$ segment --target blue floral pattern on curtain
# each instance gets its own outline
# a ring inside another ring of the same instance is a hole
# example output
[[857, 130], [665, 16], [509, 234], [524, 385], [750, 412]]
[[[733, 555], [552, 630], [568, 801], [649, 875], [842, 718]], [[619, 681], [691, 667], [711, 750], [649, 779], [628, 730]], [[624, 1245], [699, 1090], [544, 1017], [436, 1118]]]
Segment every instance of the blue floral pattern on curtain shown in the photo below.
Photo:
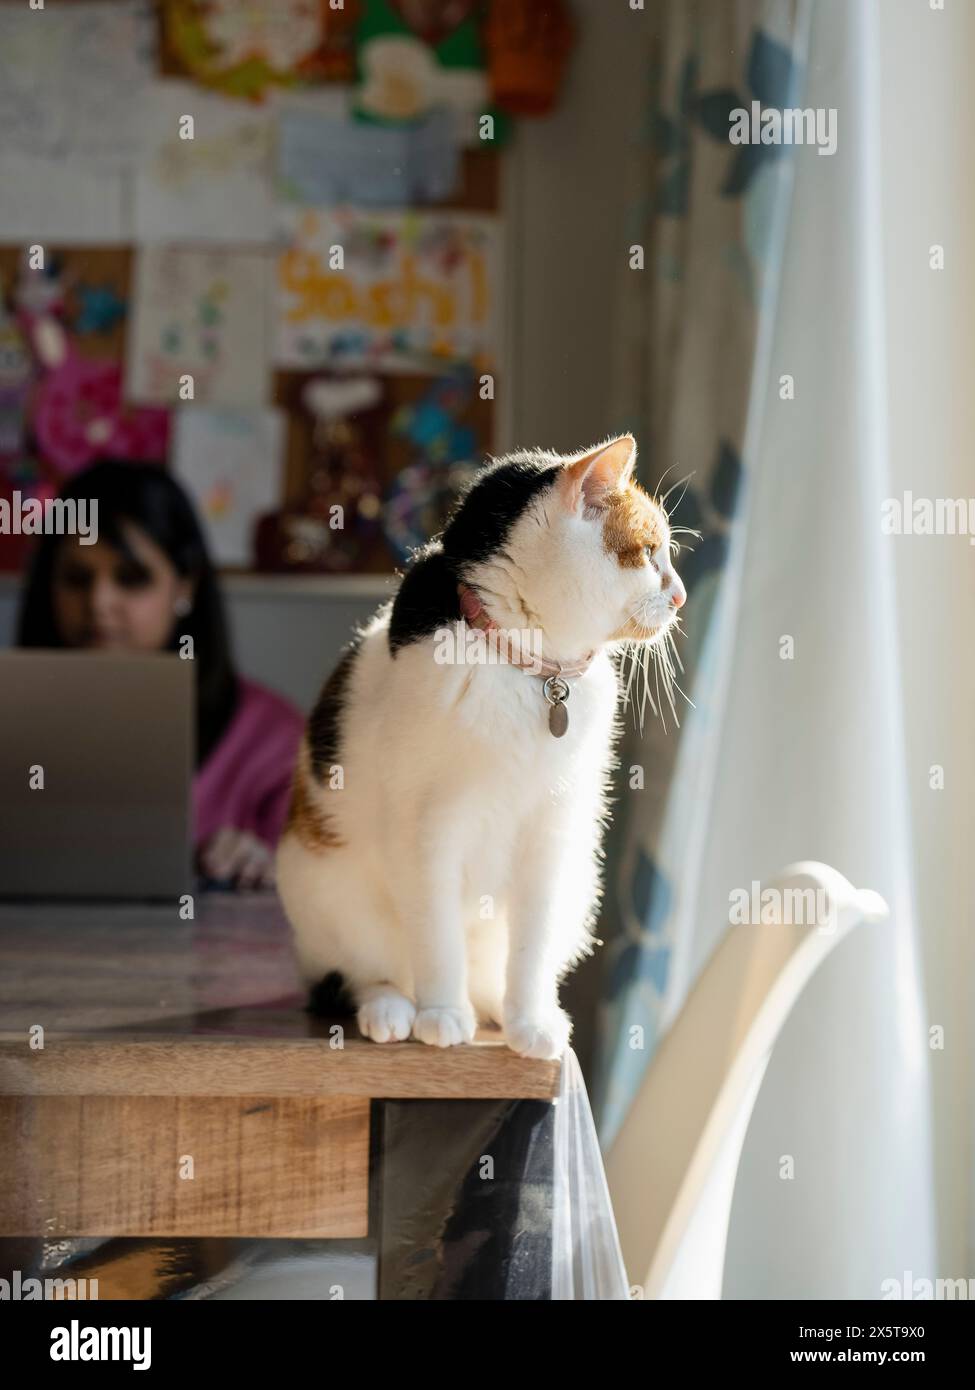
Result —
[[[695, 708], [685, 703], [681, 720], [708, 718], [709, 678], [707, 636], [745, 478], [742, 457], [758, 322], [775, 277], [775, 214], [789, 194], [789, 147], [730, 143], [731, 112], [758, 100], [763, 109], [796, 105], [804, 73], [795, 53], [798, 0], [672, 0], [659, 6], [651, 34], [646, 119], [632, 153], [627, 243], [644, 247], [646, 269], [621, 285], [616, 425], [633, 431], [641, 445], [640, 477], [646, 487], [663, 492], [675, 482], [667, 503], [674, 524], [699, 533], [699, 539], [682, 535], [677, 565], [687, 588], [679, 681]], [[621, 754], [622, 812], [608, 849], [608, 889], [602, 924], [607, 938], [604, 995], [598, 1029], [594, 1092], [603, 1143], [611, 1141], [639, 1084], [663, 1025], [672, 947], [673, 890], [661, 847], [677, 796], [693, 796], [693, 788], [674, 784], [680, 732], [664, 717], [650, 719], [641, 734], [629, 720]]]

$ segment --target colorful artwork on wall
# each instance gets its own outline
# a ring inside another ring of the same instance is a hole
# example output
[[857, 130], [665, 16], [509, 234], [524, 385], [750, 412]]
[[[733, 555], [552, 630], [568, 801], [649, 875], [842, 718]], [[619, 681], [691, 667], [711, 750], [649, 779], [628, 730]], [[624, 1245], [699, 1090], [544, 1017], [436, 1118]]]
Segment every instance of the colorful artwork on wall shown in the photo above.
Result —
[[460, 360], [488, 370], [496, 359], [499, 333], [500, 230], [497, 218], [453, 213], [371, 213], [344, 208], [333, 212], [304, 212], [297, 215], [292, 246], [279, 258], [275, 361], [279, 367], [302, 369], [352, 366], [387, 371], [435, 371]]
[[[268, 392], [267, 331], [268, 278], [272, 264], [263, 252], [150, 246], [141, 248], [136, 261], [133, 311], [128, 344], [128, 393], [132, 400], [165, 404], [191, 401], [200, 404], [248, 408], [266, 401]], [[192, 395], [187, 394], [186, 381], [191, 381]]]
[[232, 0], [163, 0], [162, 13], [165, 56], [170, 68], [238, 99], [262, 100], [271, 88], [324, 81], [350, 81], [354, 68], [353, 35], [357, 9], [357, 0], [348, 0], [338, 9], [325, 0]]
[[8, 460], [19, 455], [24, 446], [27, 417], [27, 405], [34, 368], [28, 344], [15, 318], [0, 305], [0, 460]]
[[374, 451], [369, 447], [370, 423], [382, 409], [384, 393], [381, 381], [372, 377], [307, 378], [300, 392], [302, 411], [311, 421], [306, 487], [292, 504], [268, 513], [257, 527], [257, 564], [262, 570], [333, 573], [356, 570], [366, 562], [372, 542], [379, 536], [382, 484]]
[[492, 0], [484, 31], [492, 98], [503, 111], [515, 116], [540, 116], [548, 114], [555, 106], [574, 39], [574, 26], [566, 0], [547, 0], [543, 5], [534, 0]]
[[44, 7], [34, 4], [0, 5], [0, 120], [4, 155], [19, 154], [65, 161], [64, 167], [82, 160], [101, 170], [133, 168], [141, 154], [140, 108], [155, 62], [155, 22], [151, 0], [119, 0], [111, 5], [84, 0], [80, 3]]
[[282, 412], [272, 409], [232, 411], [190, 406], [175, 413], [172, 469], [194, 499], [205, 528], [212, 555], [219, 564], [242, 567], [254, 563], [254, 528], [258, 516], [277, 505], [280, 496], [283, 448], [287, 420]]
[[[190, 82], [166, 78], [153, 83], [147, 93], [144, 116], [146, 148], [134, 182], [135, 240], [140, 243], [199, 242], [269, 243], [273, 237], [273, 191], [271, 175], [274, 140], [270, 105], [261, 106], [227, 99]], [[186, 131], [185, 116], [192, 115], [192, 131]]]
[[282, 109], [277, 116], [277, 195], [286, 202], [311, 207], [332, 207], [344, 204], [375, 207], [397, 207], [448, 200], [456, 191], [460, 175], [460, 153], [452, 121], [443, 110], [435, 110], [412, 124], [399, 127], [378, 127], [350, 121], [344, 116], [315, 111]]
[[[20, 390], [27, 390], [27, 418], [21, 422], [21, 437], [29, 458], [13, 456], [14, 468], [31, 471], [31, 454], [52, 474], [60, 478], [72, 475], [100, 456], [164, 461], [168, 447], [169, 417], [166, 410], [134, 405], [123, 399], [121, 364], [113, 358], [82, 355], [78, 337], [67, 329], [69, 303], [78, 303], [82, 282], [72, 285], [70, 274], [63, 270], [59, 258], [51, 257], [43, 268], [33, 268], [25, 257], [10, 295], [16, 311], [16, 326], [30, 357], [25, 364], [18, 350]], [[8, 408], [15, 403], [7, 396]]]
[[354, 108], [360, 117], [371, 121], [398, 122], [415, 120], [436, 107], [449, 109], [455, 116], [460, 138], [467, 144], [477, 139], [477, 120], [487, 109], [490, 99], [476, 5], [467, 0], [362, 0], [361, 17], [356, 30], [358, 81]]
[[481, 450], [476, 431], [462, 419], [475, 395], [475, 380], [468, 369], [461, 368], [435, 381], [421, 398], [396, 410], [391, 423], [393, 432], [409, 441], [412, 461], [397, 473], [383, 503], [383, 525], [387, 541], [401, 563], [408, 561], [411, 553], [441, 531], [455, 502], [481, 466]]

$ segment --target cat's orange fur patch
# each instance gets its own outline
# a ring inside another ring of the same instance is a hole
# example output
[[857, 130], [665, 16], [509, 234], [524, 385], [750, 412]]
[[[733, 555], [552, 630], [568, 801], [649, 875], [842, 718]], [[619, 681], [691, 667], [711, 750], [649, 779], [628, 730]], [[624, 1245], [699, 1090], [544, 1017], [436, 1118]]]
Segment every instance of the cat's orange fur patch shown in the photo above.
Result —
[[307, 759], [303, 756], [299, 761], [293, 782], [290, 806], [285, 831], [294, 835], [305, 848], [313, 852], [320, 852], [339, 847], [343, 844], [328, 816], [314, 798], [308, 785], [310, 774], [307, 768]]
[[629, 483], [624, 488], [608, 493], [605, 499], [606, 516], [603, 527], [603, 538], [606, 549], [617, 557], [618, 563], [623, 567], [640, 567], [645, 563], [644, 552], [646, 547], [656, 550], [666, 538], [666, 521], [658, 506], [638, 484]]

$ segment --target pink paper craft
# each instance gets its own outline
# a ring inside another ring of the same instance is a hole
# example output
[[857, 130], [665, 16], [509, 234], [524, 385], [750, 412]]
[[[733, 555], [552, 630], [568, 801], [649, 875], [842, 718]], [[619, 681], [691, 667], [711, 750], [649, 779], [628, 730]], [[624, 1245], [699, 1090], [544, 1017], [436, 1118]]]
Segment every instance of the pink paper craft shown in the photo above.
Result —
[[123, 374], [119, 363], [81, 359], [70, 346], [66, 361], [43, 378], [36, 392], [33, 423], [36, 438], [43, 455], [63, 476], [75, 474], [99, 456], [148, 461], [165, 461], [169, 445], [169, 412], [163, 408], [126, 405], [122, 398]]

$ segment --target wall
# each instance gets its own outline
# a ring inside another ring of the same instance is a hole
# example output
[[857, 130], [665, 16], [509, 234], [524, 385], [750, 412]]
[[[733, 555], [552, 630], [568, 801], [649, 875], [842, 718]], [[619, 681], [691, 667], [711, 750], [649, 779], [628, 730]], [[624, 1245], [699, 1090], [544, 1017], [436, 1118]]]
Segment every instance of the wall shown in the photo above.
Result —
[[546, 120], [521, 122], [509, 161], [504, 192], [508, 249], [514, 271], [510, 370], [516, 383], [511, 420], [514, 444], [572, 450], [600, 440], [615, 427], [609, 416], [611, 348], [618, 276], [624, 261], [623, 174], [627, 144], [635, 134], [636, 113], [646, 80], [643, 43], [633, 39], [644, 33], [646, 17], [602, 0], [574, 0], [579, 32], [566, 89], [557, 111]]

